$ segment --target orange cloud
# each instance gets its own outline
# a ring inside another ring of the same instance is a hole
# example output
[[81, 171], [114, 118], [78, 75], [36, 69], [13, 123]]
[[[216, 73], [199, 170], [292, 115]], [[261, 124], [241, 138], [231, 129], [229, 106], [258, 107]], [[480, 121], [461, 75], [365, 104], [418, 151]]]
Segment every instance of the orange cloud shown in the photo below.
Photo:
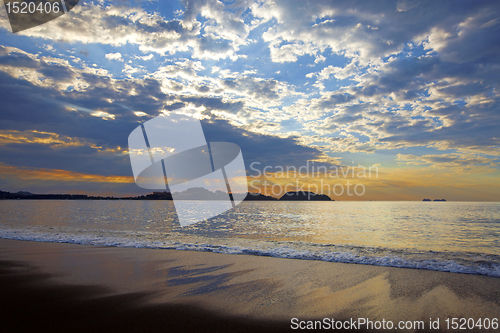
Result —
[[14, 167], [0, 164], [0, 173], [3, 178], [16, 178], [22, 180], [33, 180], [54, 181], [96, 183], [120, 183], [124, 184], [129, 183], [134, 183], [134, 180], [132, 176], [107, 176], [74, 172], [65, 170], [55, 169], [22, 168]]
[[8, 130], [0, 130], [0, 145], [3, 145], [11, 143], [20, 144], [42, 144], [49, 145], [54, 148], [88, 146], [97, 150], [101, 153], [120, 153], [124, 154], [128, 152], [119, 146], [115, 148], [104, 148], [93, 143], [76, 138], [60, 135], [56, 133], [31, 130], [24, 131]]
[[61, 136], [55, 133], [36, 131], [37, 130], [29, 131], [3, 130], [0, 133], [0, 145], [3, 145], [11, 143], [26, 143], [47, 144], [53, 146], [83, 146], [84, 143], [76, 139], [64, 136]]

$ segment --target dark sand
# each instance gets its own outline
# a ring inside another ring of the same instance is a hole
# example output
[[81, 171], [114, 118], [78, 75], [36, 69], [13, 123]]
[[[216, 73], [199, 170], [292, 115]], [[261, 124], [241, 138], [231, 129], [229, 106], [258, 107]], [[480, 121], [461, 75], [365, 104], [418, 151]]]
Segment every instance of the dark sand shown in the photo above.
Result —
[[363, 317], [373, 321], [386, 319], [395, 322], [421, 320], [425, 322], [425, 331], [429, 331], [429, 318], [440, 319], [441, 330], [448, 332], [444, 320], [448, 318], [500, 318], [500, 279], [481, 276], [359, 265], [183, 251], [121, 248], [0, 240], [0, 332], [274, 332], [291, 331], [291, 317], [306, 320], [329, 318], [348, 320]]

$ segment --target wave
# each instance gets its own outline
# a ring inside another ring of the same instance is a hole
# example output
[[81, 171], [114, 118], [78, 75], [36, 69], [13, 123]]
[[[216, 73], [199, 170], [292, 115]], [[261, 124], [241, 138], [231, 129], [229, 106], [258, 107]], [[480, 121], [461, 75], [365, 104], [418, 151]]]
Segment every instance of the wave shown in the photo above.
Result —
[[326, 244], [318, 244], [303, 242], [279, 241], [269, 241], [235, 238], [219, 239], [193, 235], [187, 235], [173, 232], [169, 233], [159, 233], [140, 231], [121, 231], [78, 229], [66, 227], [57, 227], [31, 226], [23, 229], [15, 228], [0, 228], [0, 238], [6, 239], [43, 242], [50, 242], [120, 247], [183, 250], [231, 254], [262, 256], [281, 258], [371, 265], [439, 271], [500, 277], [500, 255], [467, 252], [453, 252], [423, 251], [412, 249], [398, 249]]

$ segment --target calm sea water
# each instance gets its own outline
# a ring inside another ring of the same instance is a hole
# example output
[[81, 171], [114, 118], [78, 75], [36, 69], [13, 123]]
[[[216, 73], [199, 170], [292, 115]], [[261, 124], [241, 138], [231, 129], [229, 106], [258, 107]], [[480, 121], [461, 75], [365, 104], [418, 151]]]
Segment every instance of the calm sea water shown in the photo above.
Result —
[[51, 201], [6, 200], [0, 202], [0, 238], [113, 246], [177, 249], [266, 256], [425, 269], [486, 275], [500, 278], [500, 203], [452, 202], [244, 202], [235, 208], [215, 218], [183, 228], [179, 225], [172, 202], [166, 201]]

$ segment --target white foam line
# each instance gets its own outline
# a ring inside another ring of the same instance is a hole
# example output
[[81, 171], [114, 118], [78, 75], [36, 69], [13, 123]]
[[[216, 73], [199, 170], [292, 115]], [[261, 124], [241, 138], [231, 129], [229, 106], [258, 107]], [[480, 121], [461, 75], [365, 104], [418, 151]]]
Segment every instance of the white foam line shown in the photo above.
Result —
[[188, 243], [180, 241], [143, 239], [139, 237], [105, 236], [108, 231], [99, 231], [87, 232], [80, 230], [78, 234], [61, 230], [55, 234], [41, 230], [30, 230], [29, 234], [25, 230], [13, 229], [0, 229], [0, 238], [44, 242], [72, 243], [77, 244], [122, 247], [147, 248], [183, 250], [231, 254], [239, 254], [308, 260], [318, 260], [328, 262], [350, 263], [392, 267], [410, 268], [419, 269], [500, 277], [500, 263], [494, 260], [490, 261], [486, 267], [478, 265], [473, 262], [460, 263], [450, 259], [442, 258], [437, 260], [432, 258], [409, 259], [396, 255], [370, 256], [344, 251], [336, 252], [293, 249], [289, 246], [268, 248], [251, 248], [238, 246], [220, 245], [201, 243]]

